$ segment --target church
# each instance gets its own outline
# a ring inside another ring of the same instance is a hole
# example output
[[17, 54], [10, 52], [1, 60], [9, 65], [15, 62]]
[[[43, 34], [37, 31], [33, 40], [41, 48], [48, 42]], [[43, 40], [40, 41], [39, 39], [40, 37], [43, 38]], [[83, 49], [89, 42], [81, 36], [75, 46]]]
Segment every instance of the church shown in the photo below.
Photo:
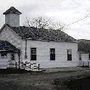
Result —
[[0, 34], [0, 68], [6, 69], [7, 68], [21, 68], [22, 64], [22, 63], [29, 62], [32, 64], [38, 64], [40, 68], [48, 68], [65, 67], [74, 67], [78, 66], [79, 63], [78, 48], [77, 40], [70, 36], [64, 32], [59, 30], [51, 30], [39, 28], [32, 27], [20, 26], [20, 16], [22, 13], [14, 7], [11, 7], [2, 14], [5, 15], [5, 24], [1, 27]]

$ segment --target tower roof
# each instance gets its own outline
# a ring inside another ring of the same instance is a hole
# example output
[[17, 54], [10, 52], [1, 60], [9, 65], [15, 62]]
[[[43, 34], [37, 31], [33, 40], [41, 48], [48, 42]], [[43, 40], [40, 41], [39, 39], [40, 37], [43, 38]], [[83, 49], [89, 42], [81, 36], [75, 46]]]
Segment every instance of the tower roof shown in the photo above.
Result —
[[11, 7], [3, 13], [4, 15], [11, 14], [19, 14], [17, 15], [23, 14], [14, 7]]

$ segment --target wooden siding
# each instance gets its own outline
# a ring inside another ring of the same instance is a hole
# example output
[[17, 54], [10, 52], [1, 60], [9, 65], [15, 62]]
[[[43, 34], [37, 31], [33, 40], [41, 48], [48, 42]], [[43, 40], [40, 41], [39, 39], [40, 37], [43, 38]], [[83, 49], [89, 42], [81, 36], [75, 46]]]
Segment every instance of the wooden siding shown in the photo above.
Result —
[[[41, 68], [46, 68], [61, 67], [69, 67], [78, 66], [79, 61], [78, 54], [78, 47], [76, 43], [72, 43], [60, 42], [56, 43], [58, 42], [48, 42], [36, 41], [28, 40], [27, 43], [27, 57], [26, 61], [30, 61], [32, 63], [36, 63], [40, 64]], [[30, 48], [34, 48], [32, 47], [37, 48], [37, 59], [36, 61], [32, 61], [30, 60], [31, 56], [30, 58], [31, 53], [30, 52]], [[50, 61], [50, 48], [55, 48], [55, 52], [57, 53], [55, 53], [56, 57], [55, 61]], [[72, 61], [67, 61], [67, 49], [72, 49]], [[25, 43], [23, 40], [22, 53], [22, 60], [25, 61]]]
[[22, 47], [21, 46], [21, 40], [19, 36], [12, 30], [8, 27], [6, 26], [2, 32], [0, 34], [0, 40], [4, 40], [10, 42], [10, 43], [18, 48]]

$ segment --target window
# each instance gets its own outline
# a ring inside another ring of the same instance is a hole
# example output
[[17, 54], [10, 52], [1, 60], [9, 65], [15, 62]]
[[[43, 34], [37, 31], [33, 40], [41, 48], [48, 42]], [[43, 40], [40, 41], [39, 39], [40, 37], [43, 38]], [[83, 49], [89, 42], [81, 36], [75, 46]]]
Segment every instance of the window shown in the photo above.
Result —
[[7, 57], [7, 53], [5, 52], [1, 52], [1, 58], [6, 58]]
[[14, 53], [11, 53], [11, 60], [15, 60], [15, 56]]
[[79, 60], [82, 60], [81, 54], [79, 54]]
[[37, 58], [36, 52], [36, 48], [31, 48], [31, 60], [36, 60]]
[[67, 59], [68, 61], [72, 61], [72, 51], [73, 50], [69, 49], [67, 51]]
[[89, 61], [90, 59], [90, 52], [89, 54]]
[[50, 60], [55, 60], [55, 48], [50, 48]]

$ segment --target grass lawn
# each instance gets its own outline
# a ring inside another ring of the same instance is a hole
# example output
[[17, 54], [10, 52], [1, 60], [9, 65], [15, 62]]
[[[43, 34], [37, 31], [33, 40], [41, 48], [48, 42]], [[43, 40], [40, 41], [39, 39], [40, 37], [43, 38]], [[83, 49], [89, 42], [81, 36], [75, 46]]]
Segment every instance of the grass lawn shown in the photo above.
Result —
[[[68, 90], [62, 83], [66, 81], [69, 81], [73, 79], [77, 79], [84, 78], [90, 76], [90, 70], [86, 70], [82, 71], [75, 71], [69, 72], [71, 71], [64, 72], [60, 72], [44, 73], [31, 73], [15, 74], [0, 74], [0, 90], [21, 90], [19, 89], [24, 90], [61, 90], [59, 89], [64, 90]], [[57, 88], [58, 86], [59, 84], [59, 88]]]

